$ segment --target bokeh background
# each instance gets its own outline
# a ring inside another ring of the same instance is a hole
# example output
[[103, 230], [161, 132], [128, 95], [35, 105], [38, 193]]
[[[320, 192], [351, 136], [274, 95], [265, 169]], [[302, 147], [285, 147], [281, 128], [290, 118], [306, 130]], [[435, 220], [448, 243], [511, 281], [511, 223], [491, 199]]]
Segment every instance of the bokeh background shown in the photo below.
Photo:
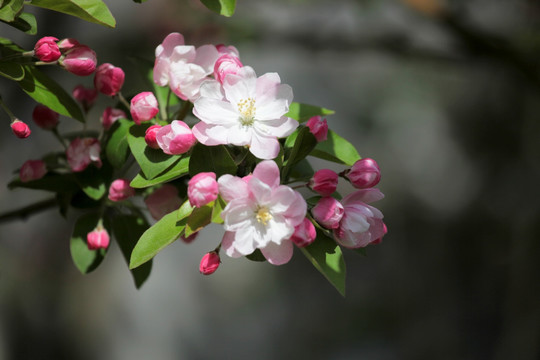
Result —
[[[189, 44], [222, 43], [237, 45], [242, 59], [260, 74], [275, 71], [293, 87], [296, 101], [324, 106], [337, 112], [327, 118], [331, 128], [354, 143], [362, 156], [375, 158], [384, 172], [380, 187], [387, 197], [376, 205], [384, 212], [389, 231], [381, 245], [369, 247], [367, 258], [346, 250], [347, 296], [343, 299], [298, 251], [290, 263], [281, 267], [226, 258], [217, 272], [208, 278], [197, 273], [200, 256], [215, 247], [221, 236], [220, 227], [205, 229], [194, 244], [174, 243], [156, 257], [149, 281], [137, 292], [118, 247], [113, 244], [103, 264], [92, 274], [83, 277], [71, 262], [68, 239], [78, 212], [70, 213], [66, 222], [55, 210], [0, 224], [0, 359], [384, 359], [540, 359], [540, 63], [540, 4], [531, 0], [402, 0], [238, 1], [237, 12], [230, 20], [209, 12], [196, 0], [150, 0], [143, 4], [108, 0], [107, 4], [118, 21], [114, 31], [49, 11], [31, 10], [38, 16], [39, 36], [73, 37], [97, 50], [99, 63], [110, 62], [125, 69], [127, 76], [125, 88], [135, 92], [147, 90], [133, 59], [153, 60], [153, 50], [170, 31], [182, 32]], [[31, 137], [21, 142], [12, 135], [3, 114], [4, 130], [0, 136], [0, 212], [4, 212], [48, 198], [48, 194], [30, 190], [6, 190], [14, 172], [25, 160], [59, 148], [51, 135], [35, 127]], [[0, 79], [0, 93], [19, 118], [30, 121], [34, 103], [7, 81]], [[79, 83], [91, 86], [92, 78], [78, 78], [54, 68], [46, 70], [69, 90]], [[9, 37], [30, 50], [38, 37], [21, 34], [0, 23], [0, 36]], [[100, 111], [113, 100], [102, 98], [89, 117], [89, 126], [98, 129]], [[60, 132], [79, 127], [64, 119]], [[329, 166], [320, 160], [316, 167]]]

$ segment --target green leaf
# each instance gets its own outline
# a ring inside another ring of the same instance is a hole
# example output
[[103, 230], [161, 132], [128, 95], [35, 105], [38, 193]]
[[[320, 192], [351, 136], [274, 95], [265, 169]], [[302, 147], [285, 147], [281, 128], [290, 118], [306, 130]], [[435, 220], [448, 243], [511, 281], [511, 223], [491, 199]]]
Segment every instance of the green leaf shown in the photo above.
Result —
[[4, 1], [1, 8], [0, 9], [0, 20], [7, 22], [13, 22], [19, 13], [22, 9], [24, 4], [22, 0], [7, 0], [5, 1]]
[[24, 52], [25, 50], [11, 41], [11, 40], [6, 38], [0, 37], [0, 47], [2, 51], [2, 55], [4, 56], [13, 54], [18, 53]]
[[214, 172], [217, 178], [225, 174], [236, 174], [237, 167], [233, 159], [227, 150], [223, 145], [213, 146], [206, 146], [198, 142], [193, 148], [189, 165], [189, 172], [192, 177], [201, 172]]
[[131, 255], [129, 268], [133, 269], [143, 264], [151, 259], [164, 248], [179, 238], [183, 231], [187, 222], [187, 218], [193, 210], [189, 203], [189, 200], [186, 200], [179, 210], [170, 213], [166, 215], [151, 227], [144, 232], [135, 246]]
[[130, 128], [134, 123], [127, 119], [118, 119], [113, 125], [110, 131], [113, 132], [112, 133], [106, 146], [106, 155], [109, 161], [114, 168], [120, 168], [124, 165], [127, 158], [129, 154], [128, 147], [128, 133]]
[[199, 208], [195, 208], [189, 217], [186, 225], [185, 232], [185, 236], [187, 237], [194, 233], [199, 231], [207, 225], [211, 223], [212, 217], [213, 203], [205, 205]]
[[209, 9], [221, 15], [228, 17], [232, 16], [234, 13], [236, 4], [236, 0], [201, 0], [202, 3]]
[[150, 124], [143, 124], [141, 125], [134, 125], [129, 129], [128, 140], [129, 146], [146, 179], [152, 179], [170, 167], [180, 159], [183, 155], [170, 155], [166, 154], [160, 149], [155, 149], [148, 147], [144, 138], [146, 129], [152, 125]]
[[248, 259], [252, 261], [259, 262], [263, 262], [267, 260], [259, 249], [255, 249], [255, 251], [251, 254], [244, 256]]
[[311, 179], [315, 172], [313, 168], [307, 159], [303, 159], [293, 166], [289, 173], [289, 176], [294, 179], [301, 180], [309, 181], [309, 179]]
[[38, 102], [61, 114], [75, 119], [84, 122], [84, 117], [82, 112], [78, 105], [68, 93], [59, 85], [56, 82], [33, 66], [24, 65], [25, 74], [24, 78], [18, 82], [19, 86], [31, 97]]
[[94, 270], [102, 261], [106, 253], [107, 249], [89, 250], [87, 244], [87, 234], [95, 229], [100, 219], [100, 213], [90, 213], [83, 215], [77, 219], [70, 242], [70, 247], [72, 258], [77, 268], [84, 274], [86, 274]]
[[18, 179], [13, 181], [8, 184], [8, 188], [12, 189], [15, 188], [24, 188], [48, 191], [60, 193], [64, 193], [73, 192], [77, 191], [79, 188], [76, 182], [73, 174], [63, 174], [63, 175], [52, 173], [47, 173], [43, 178], [27, 182], [22, 182]]
[[31, 5], [44, 8], [77, 17], [86, 21], [114, 28], [116, 24], [116, 22], [105, 3], [101, 0], [33, 0], [27, 5]]
[[327, 140], [319, 143], [317, 145], [310, 155], [323, 159], [342, 164], [352, 166], [356, 161], [361, 159], [355, 147], [349, 142], [331, 130], [328, 130]]
[[325, 108], [301, 103], [294, 102], [289, 105], [289, 112], [284, 115], [294, 119], [300, 122], [304, 122], [310, 119], [311, 117], [319, 115], [322, 116], [331, 115], [335, 113], [334, 111]]
[[22, 66], [18, 63], [10, 62], [0, 62], [0, 75], [5, 77], [11, 80], [17, 81], [21, 80], [24, 76], [24, 70]]
[[[130, 215], [123, 215], [114, 218], [113, 225], [113, 230], [114, 236], [128, 265], [129, 263], [131, 254], [138, 240], [149, 227], [148, 223], [141, 217]], [[135, 283], [136, 288], [140, 288], [150, 274], [152, 267], [152, 259], [141, 266], [131, 270], [132, 275]]]
[[147, 77], [149, 84], [153, 87], [155, 96], [158, 101], [159, 107], [159, 112], [162, 119], [165, 120], [170, 119], [168, 110], [172, 106], [178, 105], [180, 103], [180, 99], [172, 92], [169, 86], [162, 87], [156, 84], [153, 80], [153, 69], [150, 69], [148, 73]]
[[[35, 35], [37, 32], [37, 24], [36, 19], [34, 15], [30, 13], [20, 13], [14, 20], [10, 22], [5, 23], [13, 27], [30, 35]], [[0, 21], [4, 21], [1, 18]]]
[[147, 179], [143, 173], [141, 172], [131, 181], [130, 186], [134, 188], [144, 188], [163, 183], [168, 182], [175, 179], [185, 175], [188, 173], [188, 168], [190, 160], [189, 156], [181, 158], [178, 162], [158, 176], [152, 179]]
[[343, 296], [345, 296], [345, 281], [346, 271], [345, 264], [340, 247], [336, 243], [334, 240], [329, 238], [318, 229], [316, 240], [310, 245], [300, 249], [308, 259], [327, 279], [339, 292]]
[[100, 200], [107, 192], [107, 188], [106, 184], [111, 180], [112, 174], [110, 167], [104, 164], [101, 169], [97, 169], [95, 166], [91, 165], [87, 167], [84, 171], [75, 174], [75, 179], [78, 184], [83, 191], [91, 198], [95, 200]]
[[[290, 151], [290, 155], [288, 157], [282, 170], [282, 178], [285, 179], [287, 178], [292, 166], [304, 159], [314, 149], [317, 144], [317, 141], [313, 135], [308, 127], [303, 127], [302, 129], [298, 130], [298, 134], [295, 139], [294, 146]], [[287, 141], [286, 144], [287, 147]]]
[[218, 194], [218, 198], [215, 200], [214, 205], [212, 212], [212, 216], [211, 221], [213, 223], [222, 224], [225, 222], [224, 221], [221, 217], [221, 213], [224, 208], [225, 208], [226, 204], [224, 200]]

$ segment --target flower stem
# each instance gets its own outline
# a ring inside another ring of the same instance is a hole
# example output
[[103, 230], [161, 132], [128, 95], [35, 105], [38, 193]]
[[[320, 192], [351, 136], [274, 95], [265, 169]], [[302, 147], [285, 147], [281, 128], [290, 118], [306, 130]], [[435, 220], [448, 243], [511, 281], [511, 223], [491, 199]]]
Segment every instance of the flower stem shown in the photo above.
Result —
[[59, 133], [57, 127], [55, 127], [51, 130], [52, 132], [56, 139], [57, 138], [60, 143], [61, 143], [65, 150], [68, 148], [64, 140], [60, 134]]
[[3, 109], [8, 115], [10, 118], [11, 122], [13, 122], [16, 118], [15, 116], [3, 101], [0, 95], [0, 105]]
[[127, 109], [128, 111], [130, 110], [130, 106], [129, 102], [125, 99], [121, 92], [118, 92], [117, 94], [119, 99], [122, 103]]
[[191, 102], [187, 101], [185, 101], [183, 105], [175, 115], [173, 119], [176, 120], [184, 120], [184, 119], [187, 115], [187, 114], [191, 109], [193, 105]]
[[5, 222], [16, 219], [25, 220], [29, 216], [41, 211], [47, 210], [53, 207], [57, 204], [57, 200], [55, 198], [51, 198], [46, 200], [41, 201], [34, 204], [0, 214], [0, 223]]

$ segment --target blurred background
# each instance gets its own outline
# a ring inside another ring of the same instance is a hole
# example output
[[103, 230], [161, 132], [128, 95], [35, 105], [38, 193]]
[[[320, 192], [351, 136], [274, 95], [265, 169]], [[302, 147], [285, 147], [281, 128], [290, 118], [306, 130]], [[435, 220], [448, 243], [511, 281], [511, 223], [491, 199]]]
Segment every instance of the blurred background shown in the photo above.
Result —
[[[230, 19], [214, 15], [196, 0], [150, 0], [143, 4], [107, 0], [118, 26], [112, 30], [56, 13], [31, 9], [38, 17], [39, 37], [21, 34], [0, 23], [0, 36], [11, 38], [28, 50], [40, 36], [73, 37], [95, 49], [100, 63], [110, 62], [125, 69], [127, 79], [124, 88], [135, 92], [148, 90], [132, 58], [153, 59], [154, 49], [170, 31], [183, 33], [188, 44], [224, 43], [237, 46], [244, 64], [250, 64], [258, 74], [276, 71], [294, 89], [295, 101], [323, 106], [337, 112], [326, 119], [332, 129], [355, 144], [361, 156], [377, 159], [384, 175], [379, 186], [387, 197], [375, 205], [384, 212], [389, 231], [382, 244], [367, 248], [367, 258], [347, 250], [347, 296], [342, 298], [297, 250], [291, 262], [281, 267], [224, 257], [220, 269], [206, 278], [197, 271], [201, 256], [216, 246], [222, 235], [220, 227], [205, 229], [194, 244], [174, 243], [156, 257], [149, 281], [137, 292], [119, 248], [114, 243], [101, 267], [85, 277], [79, 273], [70, 259], [69, 238], [77, 212], [70, 213], [66, 222], [55, 209], [0, 225], [0, 359], [321, 359], [540, 359], [540, 70], [540, 5], [534, 0], [363, 0], [238, 1], [236, 14]], [[4, 115], [0, 146], [0, 213], [48, 198], [48, 194], [30, 190], [6, 190], [14, 172], [23, 162], [59, 148], [51, 135], [34, 126], [31, 137], [23, 141], [11, 135]], [[2, 97], [19, 118], [30, 121], [34, 102], [7, 81], [0, 79]], [[80, 83], [90, 87], [93, 78], [78, 78], [53, 67], [47, 71], [69, 90]], [[89, 117], [89, 126], [98, 129], [100, 112], [113, 101], [102, 98]], [[80, 126], [64, 119], [60, 132]], [[315, 160], [317, 169], [330, 164]], [[341, 192], [352, 191], [344, 184]]]

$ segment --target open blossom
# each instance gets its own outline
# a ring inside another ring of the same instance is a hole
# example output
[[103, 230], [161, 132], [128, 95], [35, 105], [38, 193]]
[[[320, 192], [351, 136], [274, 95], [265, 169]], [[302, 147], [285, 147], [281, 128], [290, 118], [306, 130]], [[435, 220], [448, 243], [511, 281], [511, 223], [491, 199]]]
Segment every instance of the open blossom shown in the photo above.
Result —
[[152, 92], [141, 92], [133, 97], [131, 101], [130, 111], [134, 121], [139, 126], [143, 121], [148, 121], [152, 119], [159, 111], [158, 102], [155, 96]]
[[89, 250], [105, 249], [109, 246], [110, 238], [108, 233], [102, 226], [98, 225], [98, 227], [91, 232], [87, 234], [87, 245]]
[[174, 120], [171, 124], [164, 126], [156, 132], [156, 140], [159, 146], [163, 151], [165, 153], [171, 155], [176, 155], [185, 153], [190, 150], [192, 146], [196, 143], [196, 139], [194, 136], [192, 131], [187, 124], [182, 121]]
[[126, 114], [123, 110], [110, 107], [107, 107], [100, 118], [100, 120], [105, 130], [107, 130], [119, 119], [123, 118], [127, 118]]
[[155, 53], [156, 57], [153, 74], [155, 83], [161, 86], [169, 85], [172, 91], [179, 97], [184, 100], [193, 101], [198, 98], [200, 85], [213, 73], [215, 62], [219, 56], [218, 50], [212, 45], [204, 45], [197, 48], [189, 45], [185, 45], [183, 36], [178, 33], [170, 33], [156, 49]]
[[125, 200], [135, 195], [135, 189], [130, 186], [130, 180], [123, 178], [117, 179], [112, 182], [109, 188], [108, 195], [109, 200], [116, 202]]
[[92, 49], [85, 45], [77, 45], [66, 51], [64, 58], [60, 60], [60, 64], [68, 71], [76, 75], [81, 76], [86, 76], [90, 75], [96, 70], [97, 60], [95, 52]]
[[123, 85], [125, 77], [124, 71], [120, 68], [113, 65], [109, 63], [104, 63], [99, 66], [96, 70], [94, 80], [94, 84], [97, 90], [103, 94], [109, 96], [115, 96], [119, 92]]
[[31, 133], [31, 131], [28, 125], [20, 120], [18, 119], [14, 119], [16, 120], [11, 123], [11, 128], [16, 137], [21, 138], [27, 138]]
[[279, 169], [274, 161], [268, 160], [259, 163], [255, 168], [252, 177], [246, 182], [241, 178], [227, 174], [220, 177], [218, 181], [220, 194], [228, 203], [221, 215], [224, 220], [225, 234], [222, 241], [222, 248], [228, 256], [238, 257], [250, 254], [259, 248], [269, 263], [276, 265], [287, 263], [292, 258], [293, 248], [290, 238], [293, 234], [296, 226], [303, 222], [306, 215], [307, 205], [302, 196], [288, 186], [280, 185], [280, 178]]
[[61, 52], [57, 43], [58, 39], [54, 37], [48, 36], [40, 39], [36, 42], [34, 49], [34, 55], [40, 60], [44, 62], [52, 62], [57, 60], [61, 57]]
[[338, 243], [348, 248], [353, 248], [364, 247], [372, 243], [379, 243], [388, 230], [383, 222], [383, 214], [376, 208], [368, 204], [375, 201], [381, 200], [384, 196], [380, 190], [375, 188], [362, 189], [348, 195], [342, 201], [344, 209], [344, 213], [338, 228], [334, 230], [334, 237]]
[[278, 73], [268, 73], [258, 77], [250, 66], [243, 66], [236, 75], [231, 74], [227, 75], [221, 87], [217, 81], [207, 81], [201, 87], [201, 96], [194, 104], [193, 112], [201, 121], [194, 126], [193, 131], [197, 139], [205, 145], [231, 144], [239, 146], [247, 145], [252, 153], [257, 157], [263, 159], [274, 159], [281, 149], [277, 138], [288, 136], [297, 128], [298, 122], [286, 116], [293, 98], [292, 90], [290, 86], [281, 83]]
[[45, 175], [47, 171], [45, 162], [41, 160], [28, 160], [20, 167], [19, 175], [21, 182], [28, 182], [34, 180], [40, 179]]
[[306, 124], [308, 127], [310, 131], [314, 136], [318, 142], [319, 142], [323, 141], [327, 139], [328, 127], [326, 119], [322, 120], [321, 121], [321, 116], [317, 115], [309, 119]]
[[73, 172], [80, 172], [85, 170], [91, 163], [95, 163], [96, 167], [101, 167], [102, 163], [100, 157], [101, 148], [98, 139], [94, 138], [81, 138], [77, 137], [70, 143], [66, 152], [67, 160], [70, 167]]
[[218, 184], [216, 181], [216, 174], [212, 172], [201, 172], [194, 176], [188, 183], [187, 195], [191, 205], [197, 207], [201, 207], [217, 199], [218, 193]]
[[59, 121], [59, 114], [53, 110], [44, 105], [39, 104], [35, 106], [32, 115], [33, 121], [41, 128], [47, 130], [52, 129], [56, 127]]
[[160, 219], [167, 214], [173, 211], [178, 209], [182, 205], [182, 201], [178, 195], [178, 189], [174, 186], [169, 184], [165, 184], [147, 197], [146, 197], [144, 201], [152, 217], [156, 220]]

